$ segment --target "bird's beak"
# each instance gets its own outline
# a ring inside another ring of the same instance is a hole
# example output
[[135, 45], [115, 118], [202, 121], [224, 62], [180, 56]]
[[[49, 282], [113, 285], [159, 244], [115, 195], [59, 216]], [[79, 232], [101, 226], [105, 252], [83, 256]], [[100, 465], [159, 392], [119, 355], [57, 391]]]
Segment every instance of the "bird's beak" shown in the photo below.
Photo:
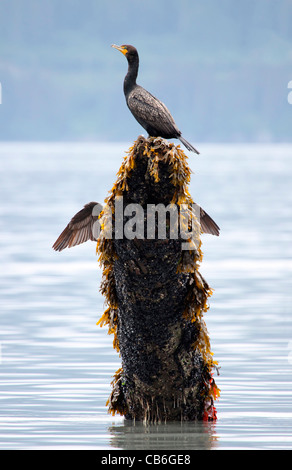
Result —
[[110, 46], [118, 50], [124, 54], [125, 55], [128, 51], [126, 47], [124, 46], [118, 46], [114, 44]]

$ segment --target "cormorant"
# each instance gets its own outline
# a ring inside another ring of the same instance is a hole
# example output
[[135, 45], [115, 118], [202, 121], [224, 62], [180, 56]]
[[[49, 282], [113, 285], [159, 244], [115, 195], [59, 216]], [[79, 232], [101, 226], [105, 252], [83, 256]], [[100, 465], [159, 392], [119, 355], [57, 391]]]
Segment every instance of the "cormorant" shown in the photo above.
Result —
[[[68, 247], [69, 248], [91, 240], [96, 242], [99, 234], [99, 226], [94, 231], [94, 225], [97, 220], [99, 215], [103, 208], [103, 206], [96, 202], [91, 202], [87, 204], [76, 214], [73, 217], [56, 241], [53, 246], [54, 251], [61, 251]], [[219, 227], [209, 215], [200, 207], [200, 221], [202, 232], [218, 236], [219, 234]]]
[[134, 117], [144, 129], [148, 132], [149, 136], [156, 137], [162, 137], [167, 139], [178, 138], [188, 150], [200, 154], [188, 141], [186, 141], [183, 137], [168, 109], [164, 104], [141, 86], [137, 85], [136, 80], [138, 74], [139, 62], [139, 58], [138, 53], [135, 47], [131, 45], [111, 46], [123, 53], [127, 59], [128, 63], [128, 71], [124, 80], [124, 92], [127, 104]]

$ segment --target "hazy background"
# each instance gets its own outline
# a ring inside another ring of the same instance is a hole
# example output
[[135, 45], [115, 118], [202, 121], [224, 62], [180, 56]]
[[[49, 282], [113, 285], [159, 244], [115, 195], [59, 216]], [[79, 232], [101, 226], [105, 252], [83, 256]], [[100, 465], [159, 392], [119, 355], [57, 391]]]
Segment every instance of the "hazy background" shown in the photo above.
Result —
[[288, 83], [292, 78], [292, 0], [150, 0], [144, 1], [126, 0], [0, 0], [0, 81], [2, 85], [2, 103], [0, 107], [0, 140], [109, 141], [132, 141], [142, 131], [125, 106], [122, 85], [127, 66], [125, 58], [118, 52], [110, 48], [111, 43], [123, 44], [128, 43], [136, 46], [140, 55], [140, 73], [138, 82], [166, 103], [186, 138], [193, 142], [292, 142], [292, 106], [288, 102]]

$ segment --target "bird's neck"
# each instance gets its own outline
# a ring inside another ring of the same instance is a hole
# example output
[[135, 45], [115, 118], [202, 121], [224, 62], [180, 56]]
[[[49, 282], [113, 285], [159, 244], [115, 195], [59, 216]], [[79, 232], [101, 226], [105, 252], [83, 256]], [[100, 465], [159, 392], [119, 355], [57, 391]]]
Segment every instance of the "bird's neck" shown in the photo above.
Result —
[[130, 63], [129, 61], [128, 70], [128, 71], [125, 77], [124, 82], [124, 92], [126, 96], [135, 86], [138, 73], [139, 64], [139, 60], [134, 61], [136, 62]]

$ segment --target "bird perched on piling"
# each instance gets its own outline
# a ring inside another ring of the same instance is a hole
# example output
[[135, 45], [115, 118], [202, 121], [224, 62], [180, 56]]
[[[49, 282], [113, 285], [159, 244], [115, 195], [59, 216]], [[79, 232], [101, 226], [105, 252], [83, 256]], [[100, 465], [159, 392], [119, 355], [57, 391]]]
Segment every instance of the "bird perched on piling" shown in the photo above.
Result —
[[[97, 241], [100, 228], [97, 222], [100, 214], [103, 209], [102, 205], [96, 202], [90, 202], [83, 207], [80, 211], [75, 214], [53, 245], [53, 249], [56, 251], [60, 251], [83, 243], [89, 240], [93, 241]], [[219, 234], [219, 227], [209, 215], [199, 206], [200, 214], [200, 221], [202, 232], [218, 236]]]
[[156, 137], [162, 137], [168, 139], [175, 138], [179, 139], [188, 150], [200, 154], [188, 141], [186, 141], [183, 137], [167, 107], [157, 98], [136, 83], [139, 66], [139, 58], [138, 53], [135, 47], [131, 45], [111, 46], [123, 53], [127, 59], [128, 63], [128, 71], [124, 80], [124, 92], [127, 104], [134, 117], [144, 129], [148, 132], [149, 136]]

